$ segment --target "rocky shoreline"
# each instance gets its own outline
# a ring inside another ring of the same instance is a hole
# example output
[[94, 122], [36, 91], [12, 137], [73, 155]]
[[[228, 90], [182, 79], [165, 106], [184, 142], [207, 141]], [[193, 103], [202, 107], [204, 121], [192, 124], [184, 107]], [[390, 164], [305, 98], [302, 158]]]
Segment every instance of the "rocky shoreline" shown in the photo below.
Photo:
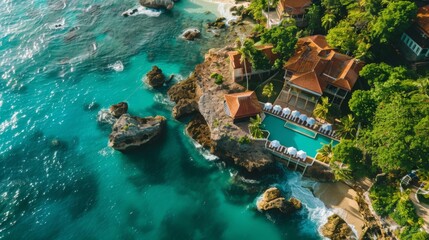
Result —
[[[204, 62], [196, 66], [194, 73], [187, 79], [171, 87], [168, 93], [170, 99], [176, 103], [173, 109], [173, 117], [179, 118], [196, 113], [197, 115], [187, 127], [189, 133], [201, 133], [199, 134], [189, 134], [200, 144], [210, 149], [212, 153], [225, 160], [228, 160], [250, 172], [262, 170], [269, 167], [273, 164], [273, 159], [270, 153], [266, 151], [262, 144], [257, 141], [253, 141], [243, 144], [239, 142], [240, 138], [247, 136], [246, 131], [233, 123], [231, 118], [225, 114], [223, 108], [224, 94], [244, 91], [243, 87], [233, 81], [229, 73], [227, 57], [227, 53], [233, 47], [226, 47], [221, 49], [211, 49], [205, 56]], [[210, 76], [214, 71], [225, 78], [221, 86], [217, 85]]]

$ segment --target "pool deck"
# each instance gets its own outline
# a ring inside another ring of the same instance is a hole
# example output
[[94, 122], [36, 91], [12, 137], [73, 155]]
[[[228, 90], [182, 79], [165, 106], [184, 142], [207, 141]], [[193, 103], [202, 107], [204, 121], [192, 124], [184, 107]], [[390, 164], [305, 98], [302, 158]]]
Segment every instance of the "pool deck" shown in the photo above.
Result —
[[[278, 157], [280, 162], [284, 164], [288, 167], [292, 162], [292, 167], [294, 166], [296, 171], [299, 166], [303, 168], [302, 175], [304, 175], [307, 168], [312, 166], [315, 162], [319, 162], [317, 163], [330, 167], [325, 163], [321, 162], [311, 157], [307, 156], [305, 160], [297, 158], [297, 157], [287, 154], [287, 147], [282, 145], [276, 148], [271, 146], [271, 142], [267, 137], [265, 144], [265, 148], [270, 151], [273, 155]], [[305, 121], [301, 121], [294, 119], [289, 115], [284, 117], [281, 115], [281, 111], [278, 113], [273, 113], [273, 110], [268, 111], [264, 109], [262, 113], [269, 114], [285, 121], [285, 123], [288, 122], [298, 125], [301, 127], [322, 135], [328, 138], [336, 141], [340, 140], [338, 136], [333, 132], [329, 135], [316, 130], [323, 124], [318, 122], [311, 127], [305, 124]], [[263, 109], [264, 103], [261, 103]]]
[[264, 103], [260, 102], [261, 105], [264, 113], [272, 115], [285, 121], [286, 122], [290, 122], [300, 126], [300, 127], [316, 132], [316, 133], [327, 137], [328, 138], [338, 141], [340, 141], [340, 137], [338, 135], [335, 131], [333, 131], [329, 134], [316, 130], [324, 123], [318, 122], [311, 127], [306, 124], [305, 125], [305, 121], [301, 121], [297, 118], [292, 118], [290, 114], [285, 116], [282, 116], [282, 112], [281, 111], [277, 113], [274, 112], [273, 109], [269, 110], [265, 110], [264, 107]]

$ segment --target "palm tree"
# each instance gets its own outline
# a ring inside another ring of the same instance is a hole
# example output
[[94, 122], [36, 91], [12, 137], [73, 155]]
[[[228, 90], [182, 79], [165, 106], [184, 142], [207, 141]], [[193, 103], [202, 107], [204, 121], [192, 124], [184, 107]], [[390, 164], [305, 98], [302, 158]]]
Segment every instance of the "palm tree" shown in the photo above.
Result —
[[318, 103], [315, 107], [313, 111], [313, 115], [318, 118], [326, 120], [330, 109], [332, 104], [330, 103], [329, 102], [329, 98], [327, 97], [322, 97], [321, 99], [321, 103]]
[[246, 87], [248, 90], [249, 82], [247, 71], [247, 64], [251, 58], [252, 56], [252, 51], [254, 47], [253, 44], [254, 44], [252, 40], [247, 39], [241, 44], [241, 48], [238, 49], [238, 53], [239, 52], [241, 56], [240, 61], [240, 63], [244, 65], [246, 79], [246, 83], [247, 83]]
[[326, 144], [323, 145], [322, 148], [318, 149], [317, 151], [316, 160], [318, 160], [325, 163], [329, 163], [331, 161], [333, 154], [333, 142], [331, 141], [330, 143]]
[[270, 99], [274, 94], [275, 96], [274, 87], [273, 83], [268, 83], [270, 84], [266, 84], [263, 88], [262, 95], [268, 98], [269, 101]]
[[257, 138], [261, 138], [263, 137], [263, 133], [260, 127], [262, 122], [262, 120], [260, 116], [258, 115], [257, 114], [255, 118], [250, 118], [249, 130], [252, 136], [252, 137]]
[[356, 133], [356, 125], [355, 120], [352, 114], [348, 114], [345, 118], [344, 116], [341, 120], [341, 123], [338, 128], [337, 131], [340, 137], [349, 139], [354, 137]]
[[338, 162], [331, 162], [330, 166], [334, 174], [335, 180], [340, 181], [345, 181], [350, 180], [354, 177], [352, 177], [352, 172], [350, 168], [345, 166], [341, 163], [341, 164], [336, 163]]
[[336, 22], [336, 16], [334, 14], [330, 13], [326, 13], [322, 18], [321, 20], [321, 24], [323, 28], [327, 31], [335, 26]]

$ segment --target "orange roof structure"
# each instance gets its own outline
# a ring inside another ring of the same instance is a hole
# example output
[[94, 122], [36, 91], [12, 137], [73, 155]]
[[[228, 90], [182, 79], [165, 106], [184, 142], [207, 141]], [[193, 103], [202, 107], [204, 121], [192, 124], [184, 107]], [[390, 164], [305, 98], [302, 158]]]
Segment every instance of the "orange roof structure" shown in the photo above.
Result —
[[230, 94], [224, 94], [225, 102], [227, 109], [227, 114], [233, 118], [233, 119], [237, 119], [242, 118], [254, 116], [258, 114], [262, 111], [261, 105], [260, 105], [255, 92], [253, 91], [249, 91], [245, 92]]
[[418, 9], [417, 19], [417, 23], [420, 29], [424, 31], [428, 36], [429, 34], [429, 4]]
[[332, 85], [345, 90], [351, 91], [354, 85], [357, 80], [359, 71], [361, 70], [364, 64], [349, 56], [337, 52], [333, 49], [329, 47], [325, 37], [321, 35], [317, 35], [313, 36], [301, 38], [297, 42], [298, 47], [295, 53], [284, 66], [286, 70], [290, 71], [293, 73], [290, 79], [290, 83], [318, 94], [322, 95], [328, 84]]
[[305, 9], [311, 5], [312, 1], [310, 0], [280, 0], [278, 4], [278, 8], [281, 13], [287, 13], [297, 15], [303, 14], [305, 13]]
[[[255, 48], [263, 52], [271, 64], [275, 63], [273, 62], [279, 57], [274, 53], [272, 51], [273, 46], [270, 43], [265, 45], [259, 45], [255, 46]], [[230, 51], [228, 53], [233, 69], [237, 69], [245, 67], [244, 66], [244, 65], [241, 61], [241, 54], [237, 51]], [[246, 67], [249, 72], [251, 72], [251, 65], [249, 61], [246, 61]]]

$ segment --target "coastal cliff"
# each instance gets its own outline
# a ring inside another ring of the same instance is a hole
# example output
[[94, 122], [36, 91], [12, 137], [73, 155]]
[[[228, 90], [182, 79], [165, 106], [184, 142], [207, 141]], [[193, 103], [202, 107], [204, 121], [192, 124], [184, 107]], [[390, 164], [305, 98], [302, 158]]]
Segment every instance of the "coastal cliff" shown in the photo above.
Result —
[[[230, 160], [236, 165], [244, 168], [248, 171], [261, 170], [270, 166], [273, 162], [272, 156], [264, 148], [264, 143], [256, 141], [244, 142], [239, 140], [248, 138], [247, 128], [246, 124], [235, 125], [232, 120], [224, 111], [224, 94], [246, 91], [244, 87], [234, 82], [229, 71], [228, 58], [227, 52], [233, 49], [230, 47], [226, 47], [221, 49], [211, 49], [205, 56], [204, 62], [196, 66], [194, 73], [187, 79], [171, 87], [168, 93], [170, 99], [176, 103], [173, 109], [173, 117], [178, 118], [194, 113], [201, 114], [198, 124], [193, 120], [187, 127], [187, 133], [198, 132], [200, 134], [190, 134], [196, 141], [210, 149], [212, 153], [225, 160]], [[218, 85], [211, 76], [212, 72], [222, 75], [224, 80], [222, 84]]]

